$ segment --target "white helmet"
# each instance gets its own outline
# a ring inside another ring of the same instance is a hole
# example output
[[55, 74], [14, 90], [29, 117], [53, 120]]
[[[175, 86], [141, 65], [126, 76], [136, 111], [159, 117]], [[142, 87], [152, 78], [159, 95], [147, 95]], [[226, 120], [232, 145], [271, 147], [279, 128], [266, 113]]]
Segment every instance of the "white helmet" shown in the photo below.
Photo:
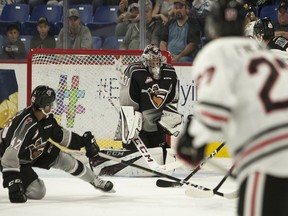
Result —
[[146, 67], [148, 67], [149, 71], [151, 74], [153, 78], [157, 80], [161, 78], [160, 69], [160, 68], [163, 64], [163, 58], [160, 50], [157, 46], [153, 44], [148, 44], [150, 45], [147, 45], [143, 52], [142, 57], [141, 55], [141, 60]]

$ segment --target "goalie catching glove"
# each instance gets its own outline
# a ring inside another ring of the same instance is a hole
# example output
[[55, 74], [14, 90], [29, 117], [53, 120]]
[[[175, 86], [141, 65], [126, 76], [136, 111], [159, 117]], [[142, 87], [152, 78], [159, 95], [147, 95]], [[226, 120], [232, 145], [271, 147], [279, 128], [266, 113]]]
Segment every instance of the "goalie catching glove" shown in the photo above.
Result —
[[200, 146], [202, 147], [197, 148], [193, 145], [194, 137], [190, 135], [189, 136], [188, 130], [190, 125], [192, 121], [192, 117], [191, 114], [188, 118], [188, 120], [185, 131], [178, 140], [176, 149], [178, 157], [190, 165], [194, 167], [198, 165], [204, 158], [204, 156], [206, 145]]
[[171, 105], [167, 105], [163, 110], [163, 112], [161, 118], [158, 122], [158, 123], [165, 133], [171, 136], [172, 135], [176, 137], [178, 136], [182, 129], [183, 123], [183, 115], [178, 112], [176, 108]]
[[97, 143], [96, 144], [96, 140], [95, 138], [90, 131], [88, 131], [83, 134], [84, 144], [86, 152], [86, 156], [89, 158], [94, 158], [98, 156], [98, 151], [99, 153], [100, 149]]

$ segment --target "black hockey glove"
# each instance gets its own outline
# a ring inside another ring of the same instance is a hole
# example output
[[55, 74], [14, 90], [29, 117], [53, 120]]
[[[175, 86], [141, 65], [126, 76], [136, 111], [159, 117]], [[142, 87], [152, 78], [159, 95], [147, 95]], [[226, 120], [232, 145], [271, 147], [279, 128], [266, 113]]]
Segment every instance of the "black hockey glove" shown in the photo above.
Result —
[[27, 197], [25, 194], [21, 179], [20, 180], [20, 176], [19, 172], [9, 171], [7, 172], [3, 172], [3, 180], [4, 178], [3, 184], [4, 188], [8, 188], [9, 194], [9, 199], [11, 203], [23, 203], [27, 201]]
[[96, 140], [95, 138], [90, 131], [83, 133], [84, 143], [86, 152], [86, 156], [89, 158], [94, 158], [98, 156], [98, 151], [99, 153], [100, 149], [97, 143], [96, 144]]
[[179, 158], [183, 160], [187, 163], [192, 166], [197, 166], [200, 162], [200, 161], [204, 159], [205, 155], [204, 156], [206, 145], [203, 146], [199, 148], [194, 147], [193, 144], [194, 137], [193, 137], [188, 134], [188, 130], [189, 126], [191, 123], [192, 118], [191, 115], [188, 119], [188, 120], [185, 131], [181, 136], [178, 141], [176, 150]]

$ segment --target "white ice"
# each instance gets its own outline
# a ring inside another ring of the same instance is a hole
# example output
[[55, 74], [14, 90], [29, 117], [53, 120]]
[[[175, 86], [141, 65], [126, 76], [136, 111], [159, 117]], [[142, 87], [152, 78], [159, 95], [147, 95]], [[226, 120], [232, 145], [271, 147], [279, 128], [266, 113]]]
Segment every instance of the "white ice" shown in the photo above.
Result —
[[[1, 187], [0, 192], [0, 215], [3, 216], [99, 216], [162, 216], [186, 216], [190, 215], [199, 216], [236, 216], [237, 199], [230, 200], [216, 195], [211, 198], [193, 198], [185, 196], [185, 191], [188, 187], [168, 188], [160, 188], [156, 186], [157, 177], [136, 178], [112, 177], [102, 177], [113, 181], [116, 193], [109, 194], [96, 190], [88, 183], [57, 170], [45, 170], [35, 169], [39, 176], [46, 182], [47, 193], [44, 199], [40, 200], [29, 200], [23, 204], [10, 204], [8, 197], [8, 190]], [[211, 168], [204, 168], [190, 179], [192, 183], [201, 185], [213, 189], [220, 181], [224, 175], [218, 171], [215, 171]], [[231, 192], [237, 190], [237, 183], [233, 180], [228, 178], [219, 191], [224, 192]], [[184, 178], [192, 171], [180, 169], [172, 176], [179, 178]], [[227, 165], [226, 160], [221, 160]]]

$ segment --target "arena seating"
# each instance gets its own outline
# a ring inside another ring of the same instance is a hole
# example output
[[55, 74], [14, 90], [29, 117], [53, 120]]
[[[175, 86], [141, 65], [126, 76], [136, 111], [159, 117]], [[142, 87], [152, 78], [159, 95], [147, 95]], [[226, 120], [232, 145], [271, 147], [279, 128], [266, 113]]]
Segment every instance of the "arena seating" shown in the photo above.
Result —
[[118, 6], [107, 5], [105, 6], [100, 6], [96, 8], [94, 15], [91, 22], [87, 24], [87, 26], [90, 30], [91, 31], [92, 35], [104, 37], [110, 36], [114, 35], [115, 29], [117, 22], [117, 14]]
[[79, 11], [80, 17], [80, 19], [83, 25], [86, 25], [92, 21], [93, 13], [93, 7], [92, 5], [84, 4], [74, 4], [76, 5], [71, 5], [70, 8], [75, 8]]
[[56, 24], [60, 22], [61, 22], [63, 13], [63, 8], [62, 6], [54, 5], [38, 5], [34, 7], [33, 8], [29, 21], [24, 22], [23, 26], [25, 30], [24, 34], [29, 34], [34, 35], [35, 33], [38, 19], [43, 16], [47, 18], [49, 22], [50, 28], [50, 30], [52, 33], [57, 35], [59, 33]]
[[117, 50], [120, 49], [120, 45], [122, 41], [123, 43], [123, 37], [117, 36], [109, 36], [105, 38], [103, 43], [102, 48], [103, 49]]
[[19, 27], [21, 35], [23, 32], [23, 23], [29, 20], [30, 6], [26, 4], [7, 4], [9, 5], [5, 5], [1, 14], [0, 19], [0, 32], [1, 34], [5, 34], [6, 32], [7, 26], [13, 23], [17, 24]]
[[30, 42], [32, 38], [32, 36], [30, 35], [20, 35], [20, 40], [24, 43], [26, 52], [28, 53], [30, 50]]
[[271, 19], [273, 23], [277, 23], [278, 19], [277, 10], [278, 6], [276, 5], [267, 5], [262, 7], [259, 13], [259, 18], [262, 18], [267, 17]]
[[92, 43], [93, 49], [101, 49], [102, 48], [102, 44], [103, 42], [101, 37], [96, 36], [92, 36]]

